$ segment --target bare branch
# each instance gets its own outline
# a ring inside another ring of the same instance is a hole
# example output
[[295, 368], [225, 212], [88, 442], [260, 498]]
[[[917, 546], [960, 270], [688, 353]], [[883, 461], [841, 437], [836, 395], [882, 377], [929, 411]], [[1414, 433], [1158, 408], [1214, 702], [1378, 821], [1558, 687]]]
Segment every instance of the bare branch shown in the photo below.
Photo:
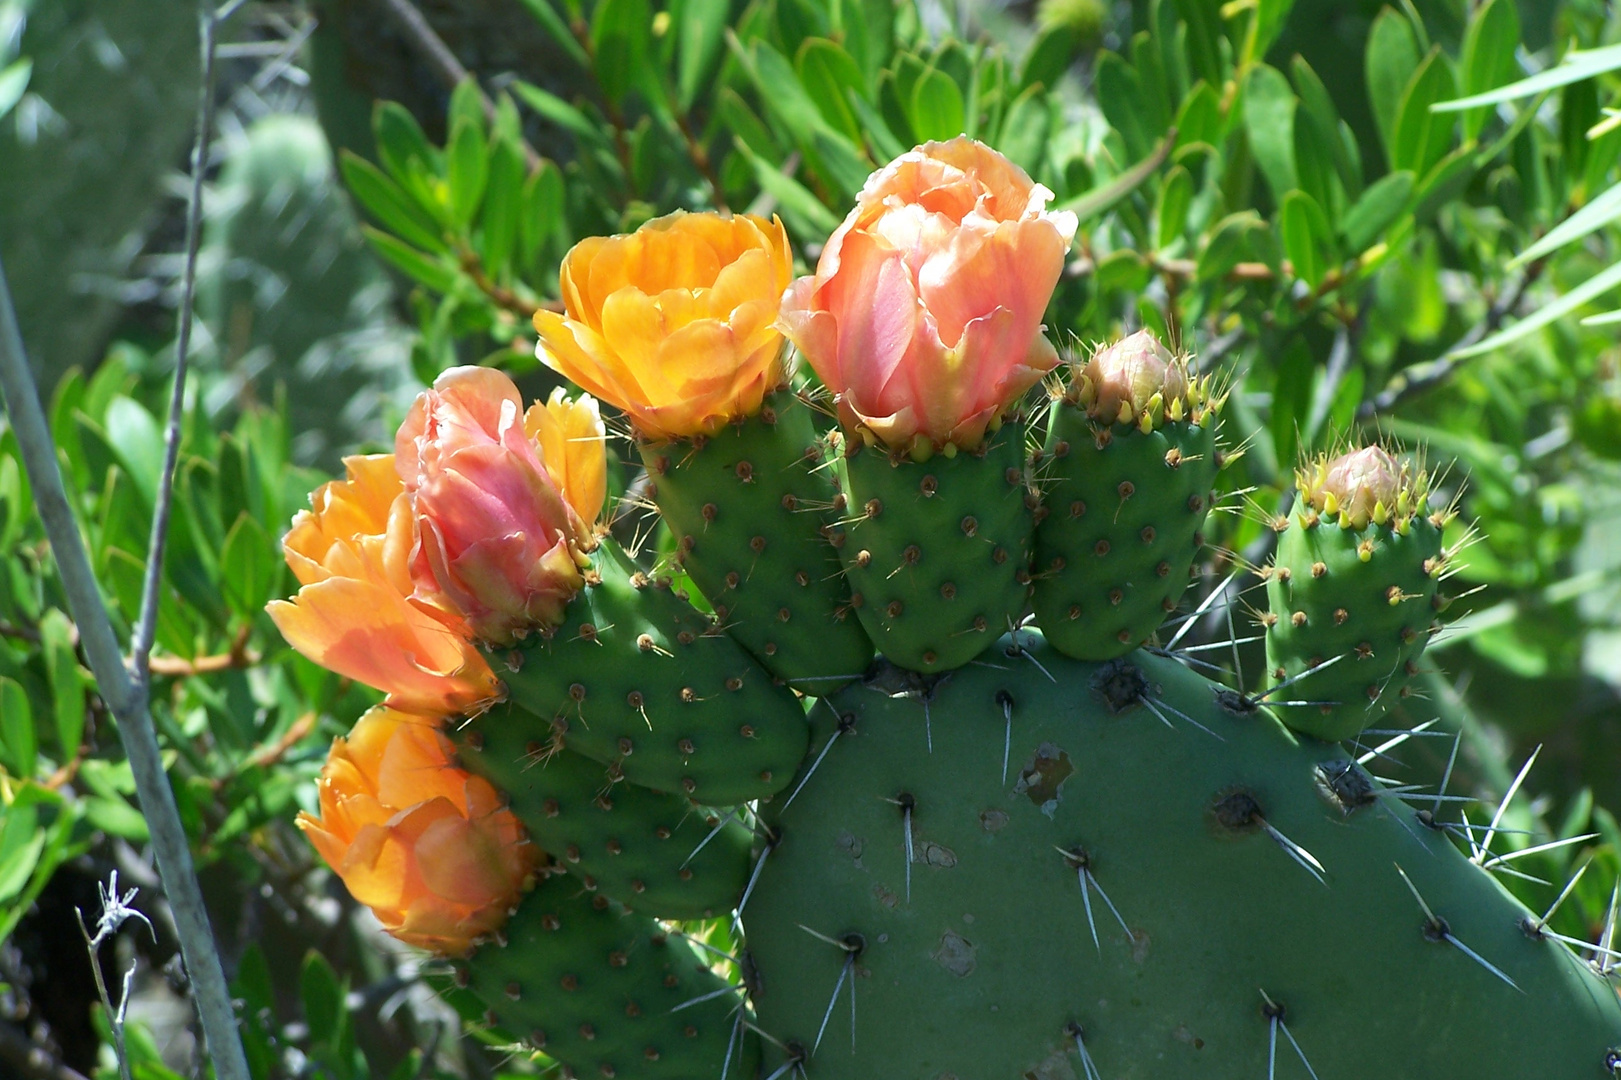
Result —
[[250, 1080], [225, 979], [188, 846], [154, 732], [145, 684], [134, 679], [126, 668], [62, 482], [55, 451], [23, 347], [10, 294], [0, 266], [0, 379], [10, 420], [33, 491], [36, 508], [51, 543], [63, 588], [81, 635], [81, 644], [102, 698], [114, 717], [133, 772], [140, 807], [148, 824], [159, 870], [179, 934], [182, 953], [218, 1080]]

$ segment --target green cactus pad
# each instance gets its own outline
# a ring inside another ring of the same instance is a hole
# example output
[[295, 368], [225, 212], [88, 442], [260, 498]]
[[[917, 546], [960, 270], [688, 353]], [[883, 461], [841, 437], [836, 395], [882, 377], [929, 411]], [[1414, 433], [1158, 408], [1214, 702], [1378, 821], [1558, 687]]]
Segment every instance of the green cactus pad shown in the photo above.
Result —
[[872, 658], [872, 646], [850, 608], [850, 591], [823, 531], [834, 518], [835, 481], [823, 463], [808, 409], [789, 391], [768, 397], [760, 414], [723, 428], [700, 443], [645, 443], [638, 448], [653, 480], [653, 495], [668, 526], [678, 540], [678, 560], [715, 609], [725, 630], [774, 674], [805, 694], [826, 694], [864, 673]]
[[790, 690], [777, 684], [734, 642], [663, 583], [650, 581], [612, 541], [604, 541], [592, 558], [596, 579], [569, 606], [564, 624], [513, 649], [493, 649], [490, 663], [507, 686], [509, 702], [547, 721], [549, 740], [609, 766], [609, 775], [658, 790], [689, 796], [709, 805], [729, 805], [767, 796], [787, 785], [809, 739], [803, 708]]
[[488, 1009], [484, 1020], [556, 1058], [570, 1075], [611, 1080], [688, 1080], [696, 1075], [719, 1076], [730, 1052], [729, 1076], [753, 1076], [759, 1048], [734, 1016], [740, 994], [722, 992], [708, 1000], [697, 1000], [726, 988], [726, 982], [709, 968], [710, 958], [681, 936], [671, 934], [651, 918], [630, 912], [599, 895], [583, 894], [574, 878], [563, 874], [546, 880], [522, 900], [500, 939], [455, 964], [451, 997], [472, 997]]
[[450, 732], [463, 765], [502, 790], [533, 841], [593, 890], [659, 918], [696, 919], [728, 913], [744, 890], [753, 833], [732, 815], [696, 808], [687, 798], [609, 779], [603, 765], [570, 750], [549, 747], [550, 726], [511, 706], [501, 706]]
[[861, 623], [880, 652], [897, 666], [926, 674], [951, 670], [974, 660], [1023, 614], [1029, 589], [1028, 568], [1034, 498], [1026, 482], [1023, 422], [1009, 422], [989, 438], [983, 452], [937, 455], [924, 462], [894, 457], [874, 446], [839, 459], [840, 484], [848, 499], [849, 527], [836, 540]]
[[1323, 703], [1280, 710], [1284, 721], [1295, 730], [1329, 741], [1352, 738], [1381, 719], [1407, 684], [1430, 635], [1437, 599], [1437, 578], [1430, 571], [1441, 563], [1441, 529], [1427, 517], [1412, 516], [1404, 534], [1390, 525], [1370, 521], [1363, 528], [1345, 528], [1317, 516], [1308, 505], [1282, 534], [1275, 563], [1268, 573], [1269, 611], [1265, 617], [1268, 665], [1275, 680], [1304, 675], [1284, 692], [1290, 699]]
[[1097, 424], [1080, 409], [1061, 400], [1055, 403], [1038, 476], [1044, 503], [1035, 538], [1034, 609], [1049, 643], [1062, 653], [1080, 659], [1104, 660], [1123, 655], [1142, 644], [1174, 609], [1185, 590], [1218, 467], [1213, 414], [1206, 413], [1203, 424], [1167, 421], [1149, 432], [1127, 424]]
[[1274, 1048], [1276, 1077], [1306, 1077], [1293, 1043], [1321, 1078], [1604, 1078], [1621, 1037], [1621, 999], [1564, 945], [1521, 929], [1528, 912], [1493, 878], [1343, 757], [1339, 748], [1297, 741], [1267, 712], [1168, 660], [1140, 652], [1102, 665], [1073, 661], [1037, 641], [1027, 646], [1056, 682], [1012, 668], [967, 667], [939, 686], [931, 708], [961, 721], [936, 727], [932, 754], [926, 750], [918, 702], [850, 688], [816, 711], [819, 766], [775, 823], [775, 839], [744, 914], [763, 1030], [801, 1053], [809, 1080], [940, 1080], [945, 1077], [1140, 1080], [1262, 1080]]

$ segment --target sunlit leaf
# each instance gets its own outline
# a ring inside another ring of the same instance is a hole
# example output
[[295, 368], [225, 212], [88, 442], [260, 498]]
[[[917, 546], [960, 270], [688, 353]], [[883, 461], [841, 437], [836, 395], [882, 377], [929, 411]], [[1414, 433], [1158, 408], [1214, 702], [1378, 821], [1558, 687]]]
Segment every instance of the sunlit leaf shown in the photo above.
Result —
[[1574, 50], [1566, 54], [1559, 64], [1529, 77], [1490, 91], [1435, 104], [1431, 107], [1438, 112], [1457, 111], [1516, 100], [1621, 69], [1621, 44], [1589, 50]]
[[1621, 284], [1621, 262], [1618, 262], [1505, 329], [1493, 334], [1476, 344], [1450, 353], [1453, 358], [1466, 358], [1498, 350], [1525, 338]]

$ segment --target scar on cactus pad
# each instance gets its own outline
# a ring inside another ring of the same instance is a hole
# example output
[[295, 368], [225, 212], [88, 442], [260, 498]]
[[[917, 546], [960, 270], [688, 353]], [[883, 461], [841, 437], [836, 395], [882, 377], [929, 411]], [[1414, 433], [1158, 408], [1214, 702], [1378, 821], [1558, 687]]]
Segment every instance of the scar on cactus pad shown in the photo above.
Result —
[[1442, 532], [1456, 511], [1428, 509], [1429, 476], [1375, 445], [1313, 460], [1297, 471], [1297, 505], [1292, 515], [1273, 522], [1281, 534], [1274, 564], [1264, 569], [1270, 608], [1263, 616], [1270, 672], [1275, 681], [1291, 680], [1292, 693], [1311, 704], [1284, 709], [1286, 723], [1294, 730], [1329, 741], [1353, 738], [1384, 714], [1392, 698], [1405, 695], [1427, 641], [1440, 625], [1435, 619], [1447, 602], [1439, 588], [1456, 552], [1443, 548]]
[[1069, 364], [1067, 383], [1055, 383], [1045, 440], [1035, 476], [1044, 501], [1035, 537], [1034, 610], [1048, 641], [1063, 653], [1081, 659], [1101, 660], [1123, 655], [1145, 642], [1180, 601], [1202, 538], [1200, 531], [1214, 498], [1212, 486], [1224, 459], [1215, 439], [1224, 394], [1209, 374], [1200, 379], [1191, 371], [1188, 357], [1172, 354], [1149, 330], [1142, 330]]

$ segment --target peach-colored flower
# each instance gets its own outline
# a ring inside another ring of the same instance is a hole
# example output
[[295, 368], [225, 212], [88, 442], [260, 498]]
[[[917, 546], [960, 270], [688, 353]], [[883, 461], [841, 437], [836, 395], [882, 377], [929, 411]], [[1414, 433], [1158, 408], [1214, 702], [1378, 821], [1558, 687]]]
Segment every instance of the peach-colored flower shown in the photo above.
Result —
[[581, 569], [592, 540], [590, 529], [565, 499], [541, 458], [539, 444], [525, 432], [521, 396], [505, 373], [482, 367], [458, 367], [441, 374], [430, 389], [420, 394], [396, 436], [395, 466], [411, 497], [418, 524], [419, 547], [411, 569], [422, 588], [441, 591], [467, 620], [476, 637], [505, 645], [531, 630], [560, 624], [564, 609], [584, 584]]
[[587, 528], [594, 528], [602, 512], [607, 488], [605, 431], [597, 401], [586, 393], [570, 400], [559, 386], [545, 404], [537, 402], [525, 413], [524, 430], [540, 449], [543, 463], [559, 490]]
[[565, 257], [560, 276], [566, 315], [541, 310], [534, 315], [538, 358], [591, 393], [628, 413], [639, 434], [648, 439], [688, 437], [713, 432], [728, 422], [757, 413], [766, 394], [786, 382], [782, 338], [775, 326], [780, 299], [792, 276], [792, 256], [781, 220], [741, 215], [678, 212], [649, 222], [630, 235], [582, 239]]
[[296, 822], [358, 901], [370, 907], [388, 932], [405, 942], [446, 955], [464, 954], [478, 938], [498, 930], [533, 874], [542, 854], [526, 838], [521, 825], [488, 782], [452, 764], [454, 749], [432, 720], [379, 706], [363, 715], [348, 737], [335, 739], [319, 782], [319, 817], [301, 812]]
[[827, 242], [814, 275], [797, 280], [784, 296], [779, 324], [835, 395], [844, 425], [919, 456], [950, 446], [974, 450], [1007, 407], [1057, 364], [1056, 352], [1042, 334], [1042, 318], [1078, 223], [1073, 213], [1045, 211], [1053, 194], [995, 151], [964, 136], [945, 142], [930, 142], [898, 158], [869, 177], [855, 208]]
[[287, 562], [302, 586], [294, 599], [272, 601], [266, 609], [290, 645], [314, 662], [388, 694], [389, 703], [400, 709], [441, 714], [475, 708], [500, 696], [501, 687], [471, 639], [466, 623], [449, 609], [443, 597], [417, 588], [408, 569], [416, 533], [410, 503], [395, 472], [393, 455], [345, 458], [347, 479], [328, 483], [311, 494], [312, 509], [298, 513], [283, 543]]

